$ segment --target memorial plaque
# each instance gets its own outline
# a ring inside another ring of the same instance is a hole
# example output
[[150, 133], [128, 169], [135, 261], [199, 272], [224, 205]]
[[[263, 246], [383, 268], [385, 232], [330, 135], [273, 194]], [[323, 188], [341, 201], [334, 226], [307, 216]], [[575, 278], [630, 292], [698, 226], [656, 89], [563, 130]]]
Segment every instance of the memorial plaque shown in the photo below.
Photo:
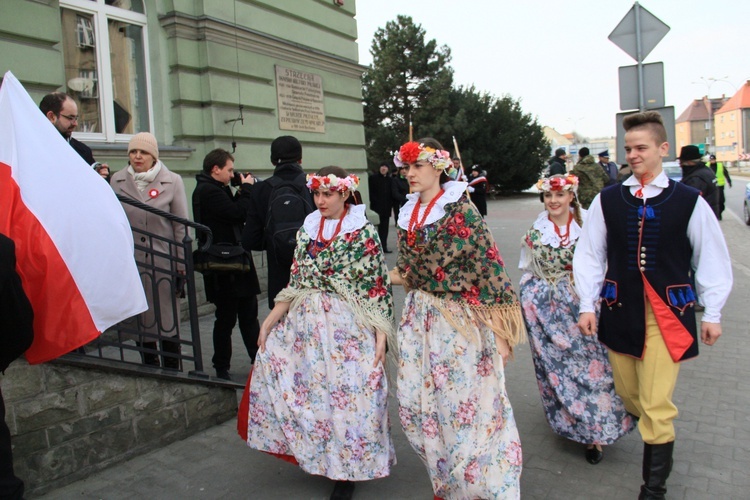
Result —
[[319, 133], [325, 133], [325, 118], [322, 76], [293, 69], [275, 66], [279, 128], [283, 130]]

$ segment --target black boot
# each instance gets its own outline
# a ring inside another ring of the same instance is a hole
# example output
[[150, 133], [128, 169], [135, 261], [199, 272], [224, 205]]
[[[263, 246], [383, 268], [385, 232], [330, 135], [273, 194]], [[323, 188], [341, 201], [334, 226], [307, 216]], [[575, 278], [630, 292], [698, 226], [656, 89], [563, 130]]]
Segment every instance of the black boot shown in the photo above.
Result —
[[330, 497], [330, 500], [350, 500], [353, 496], [353, 492], [355, 488], [355, 483], [351, 481], [336, 481], [334, 489]]
[[654, 445], [648, 444], [644, 444], [643, 466], [643, 475], [644, 485], [641, 486], [639, 500], [661, 500], [665, 499], [666, 490], [666, 482], [671, 471], [673, 462], [672, 458], [674, 442]]
[[178, 370], [180, 369], [180, 362], [181, 346], [179, 342], [170, 339], [166, 339], [161, 341], [162, 349], [165, 353], [178, 355], [176, 357], [162, 356], [164, 368]]
[[[148, 365], [160, 367], [160, 362], [159, 357], [157, 354], [146, 352], [141, 352], [141, 355], [143, 364]], [[156, 351], [157, 349], [157, 344], [154, 340], [153, 342], [149, 341], [150, 342], [139, 342], [136, 344], [140, 347]]]

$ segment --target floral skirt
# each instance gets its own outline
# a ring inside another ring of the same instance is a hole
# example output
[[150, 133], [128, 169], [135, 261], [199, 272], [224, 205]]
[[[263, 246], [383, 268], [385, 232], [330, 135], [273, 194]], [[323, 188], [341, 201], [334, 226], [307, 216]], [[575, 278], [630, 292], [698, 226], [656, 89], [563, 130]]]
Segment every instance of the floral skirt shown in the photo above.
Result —
[[387, 406], [388, 387], [382, 363], [373, 368], [376, 346], [375, 333], [358, 322], [348, 304], [332, 294], [321, 292], [305, 297], [269, 334], [265, 351], [257, 354], [248, 391], [249, 406], [248, 413], [247, 442], [250, 447], [275, 454], [293, 456], [304, 471], [336, 480], [360, 481], [388, 476], [391, 465], [395, 464], [395, 451], [391, 440]]
[[548, 282], [528, 272], [520, 280], [520, 297], [543, 407], [549, 424], [556, 434], [580, 443], [609, 445], [634, 429], [636, 419], [625, 410], [623, 402], [616, 393], [606, 347], [594, 336], [586, 336], [581, 333], [577, 324], [579, 312], [578, 301], [567, 278], [560, 280], [552, 291]]
[[[521, 447], [516, 425], [506, 391], [502, 360], [496, 350], [493, 332], [483, 324], [471, 322], [469, 332], [458, 332], [445, 319], [436, 305], [434, 298], [420, 291], [411, 291], [407, 296], [398, 334], [400, 363], [398, 378], [399, 415], [404, 431], [412, 446], [427, 466], [435, 496], [447, 499], [508, 499], [519, 498], [522, 463]], [[451, 314], [460, 315], [469, 312], [463, 305], [450, 303], [445, 306]]]

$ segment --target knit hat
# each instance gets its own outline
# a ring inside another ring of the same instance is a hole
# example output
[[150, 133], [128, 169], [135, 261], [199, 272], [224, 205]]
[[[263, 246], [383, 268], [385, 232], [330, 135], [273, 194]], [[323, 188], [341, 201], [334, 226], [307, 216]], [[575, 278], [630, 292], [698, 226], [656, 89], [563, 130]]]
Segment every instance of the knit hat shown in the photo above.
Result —
[[608, 158], [610, 156], [608, 150], [605, 150], [601, 152], [597, 155], [601, 158], [602, 157], [606, 157]]
[[709, 158], [711, 159], [709, 160], [715, 160], [716, 158], [717, 157], [713, 154], [711, 154]]
[[271, 154], [270, 158], [272, 163], [276, 165], [283, 163], [299, 162], [302, 158], [302, 147], [299, 141], [294, 136], [280, 136], [273, 141], [271, 145]]
[[136, 149], [144, 151], [153, 156], [155, 160], [158, 160], [159, 154], [157, 139], [149, 132], [140, 132], [132, 137], [128, 146], [128, 152]]
[[698, 147], [694, 145], [688, 145], [683, 147], [682, 148], [678, 160], [682, 161], [697, 160], [701, 160], [701, 155]]

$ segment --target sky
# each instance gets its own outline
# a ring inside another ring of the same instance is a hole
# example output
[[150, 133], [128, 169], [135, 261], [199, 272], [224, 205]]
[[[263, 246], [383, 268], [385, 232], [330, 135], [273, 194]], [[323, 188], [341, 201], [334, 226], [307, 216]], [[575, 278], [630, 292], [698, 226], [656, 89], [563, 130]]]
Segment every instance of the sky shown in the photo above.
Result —
[[[359, 60], [364, 66], [372, 63], [370, 48], [375, 31], [400, 15], [408, 15], [425, 30], [427, 37], [451, 48], [454, 85], [475, 85], [477, 90], [500, 96], [507, 94], [520, 101], [524, 111], [537, 118], [541, 126], [550, 126], [562, 133], [574, 131], [589, 139], [616, 135], [615, 115], [620, 112], [618, 67], [637, 64], [635, 60], [607, 38], [635, 3], [630, 0], [517, 0], [356, 0]], [[696, 99], [708, 94], [712, 97], [731, 96], [750, 78], [750, 0], [645, 0], [639, 4], [671, 28], [643, 63], [664, 62], [665, 105], [675, 107], [675, 119]]]

